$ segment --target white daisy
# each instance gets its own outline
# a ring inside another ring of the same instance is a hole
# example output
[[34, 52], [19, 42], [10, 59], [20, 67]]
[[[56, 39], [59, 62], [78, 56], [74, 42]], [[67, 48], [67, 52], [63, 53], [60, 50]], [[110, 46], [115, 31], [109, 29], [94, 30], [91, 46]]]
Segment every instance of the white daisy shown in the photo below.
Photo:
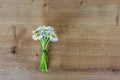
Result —
[[32, 35], [32, 39], [36, 41], [37, 39], [38, 38], [34, 35]]
[[38, 39], [39, 40], [40, 40], [44, 37], [41, 35], [37, 37]]
[[50, 37], [50, 41], [54, 42], [58, 41], [58, 38], [56, 34], [51, 34]]
[[49, 26], [46, 28], [50, 31], [54, 31], [54, 28]]

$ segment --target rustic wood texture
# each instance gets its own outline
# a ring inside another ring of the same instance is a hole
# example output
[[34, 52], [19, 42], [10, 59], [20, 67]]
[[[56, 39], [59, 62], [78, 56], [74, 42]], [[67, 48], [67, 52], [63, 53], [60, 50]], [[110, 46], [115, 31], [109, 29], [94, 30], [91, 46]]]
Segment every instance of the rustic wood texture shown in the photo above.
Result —
[[[0, 0], [0, 80], [119, 80], [120, 78], [120, 21], [120, 0]], [[36, 42], [31, 39], [31, 31], [40, 25], [45, 25], [43, 24], [47, 25], [54, 26], [59, 37], [59, 41], [55, 43], [51, 43], [48, 48], [49, 52], [49, 73], [42, 73], [38, 70], [38, 66], [40, 61], [41, 55], [41, 46], [39, 42]]]

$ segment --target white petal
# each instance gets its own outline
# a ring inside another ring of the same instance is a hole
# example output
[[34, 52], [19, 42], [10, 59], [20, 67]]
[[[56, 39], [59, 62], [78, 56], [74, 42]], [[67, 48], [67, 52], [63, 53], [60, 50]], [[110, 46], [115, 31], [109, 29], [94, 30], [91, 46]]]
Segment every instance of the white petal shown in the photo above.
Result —
[[31, 34], [35, 34], [36, 30], [35, 30], [31, 32], [33, 33]]
[[40, 40], [44, 37], [42, 36], [40, 36], [39, 35], [38, 40]]
[[36, 41], [37, 39], [35, 35], [32, 35], [32, 39]]

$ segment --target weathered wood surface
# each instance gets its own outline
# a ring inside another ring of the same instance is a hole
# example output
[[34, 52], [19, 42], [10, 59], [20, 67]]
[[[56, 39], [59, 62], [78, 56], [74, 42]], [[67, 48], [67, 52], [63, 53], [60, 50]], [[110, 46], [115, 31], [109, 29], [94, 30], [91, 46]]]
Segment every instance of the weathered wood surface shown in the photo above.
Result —
[[[119, 80], [120, 78], [120, 23], [119, 19], [120, 13], [120, 0], [0, 0], [0, 57], [0, 80]], [[41, 46], [38, 42], [34, 42], [31, 38], [31, 31], [35, 29], [39, 25], [44, 25], [42, 24], [54, 26], [59, 37], [59, 41], [55, 43], [49, 45], [49, 73], [42, 73], [38, 71], [38, 66], [40, 61], [41, 55]]]

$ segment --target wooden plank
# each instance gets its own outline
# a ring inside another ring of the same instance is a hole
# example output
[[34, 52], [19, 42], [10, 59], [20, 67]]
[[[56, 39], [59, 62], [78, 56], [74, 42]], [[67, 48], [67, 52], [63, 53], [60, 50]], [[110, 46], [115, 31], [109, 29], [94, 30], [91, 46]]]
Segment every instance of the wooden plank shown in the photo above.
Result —
[[[119, 12], [119, 7], [117, 3], [119, 3], [119, 1], [117, 0], [113, 1], [113, 0], [102, 1], [102, 0], [97, 1], [93, 0], [92, 1], [84, 0], [84, 1], [76, 0], [72, 1], [74, 0], [66, 0], [62, 1], [64, 0], [59, 1], [59, 3], [57, 3], [58, 0], [47, 1], [47, 0], [46, 1], [46, 7], [44, 11], [45, 11], [44, 14], [45, 19], [46, 19], [45, 23], [48, 24], [55, 25], [53, 24], [65, 25], [70, 24], [70, 25], [74, 24], [75, 25], [92, 26], [118, 26], [119, 21], [118, 20], [119, 16], [118, 18]], [[82, 1], [82, 5], [79, 3]], [[60, 6], [61, 5], [63, 6]]]
[[[99, 29], [99, 32], [96, 32], [96, 35], [92, 35], [95, 33], [91, 33], [91, 30], [95, 31], [97, 31], [92, 27], [90, 31], [84, 32], [84, 28], [79, 27], [77, 28], [67, 27], [69, 28], [68, 33], [65, 33], [65, 32], [61, 35], [64, 35], [64, 37], [59, 39], [59, 42], [52, 44], [54, 45], [49, 45], [49, 48], [48, 48], [50, 51], [49, 56], [50, 54], [50, 66], [53, 66], [50, 68], [61, 68], [61, 65], [66, 67], [68, 65], [67, 69], [68, 68], [77, 69], [85, 67], [89, 68], [89, 64], [97, 68], [101, 68], [101, 66], [107, 68], [111, 67], [114, 62], [114, 66], [119, 66], [117, 63], [118, 60], [119, 62], [119, 38], [118, 40], [117, 35], [115, 32], [115, 36], [112, 37], [116, 39], [114, 40], [115, 39], [110, 40], [111, 36], [109, 35], [107, 35], [99, 34], [100, 33], [111, 33], [109, 29], [111, 28], [107, 27], [103, 29]], [[1, 43], [0, 41], [1, 44], [7, 43], [6, 44], [9, 44], [9, 46], [7, 45], [7, 47], [1, 46], [1, 49], [4, 51], [0, 54], [4, 56], [4, 59], [8, 59], [10, 57], [6, 56], [6, 55], [10, 55], [15, 54], [16, 58], [14, 59], [22, 60], [19, 62], [26, 61], [26, 59], [28, 63], [32, 61], [35, 62], [39, 62], [39, 60], [41, 52], [40, 53], [41, 47], [39, 42], [34, 42], [31, 38], [31, 32], [34, 27], [29, 27], [33, 25], [12, 25], [11, 28], [11, 32], [12, 32], [10, 37], [12, 37], [9, 41], [6, 41], [2, 39], [0, 39]], [[86, 36], [80, 35], [79, 34], [80, 33], [79, 31], [81, 28], [81, 34], [83, 33], [90, 34]], [[95, 36], [100, 36], [102, 37], [94, 40]], [[9, 40], [5, 38], [6, 36], [6, 34], [0, 34], [7, 40]], [[6, 52], [5, 50], [7, 49], [12, 51]], [[70, 31], [72, 31], [77, 33], [69, 33]], [[4, 32], [5, 32], [9, 29], [5, 29]], [[60, 28], [59, 26], [58, 31], [59, 32]], [[59, 37], [61, 36], [60, 33], [59, 33]], [[114, 58], [116, 58], [115, 62], [114, 59]], [[56, 29], [57, 31], [57, 27], [55, 27]], [[14, 46], [15, 47], [17, 48], [14, 49]], [[8, 54], [4, 54], [2, 53], [6, 53]], [[113, 28], [110, 29], [114, 30]], [[72, 35], [69, 37], [67, 36]], [[34, 57], [33, 58], [33, 59], [30, 58]], [[11, 40], [11, 42], [8, 42], [10, 41]], [[86, 28], [88, 28], [87, 26]], [[15, 32], [14, 30], [15, 28]], [[15, 36], [16, 34], [16, 38]], [[26, 58], [27, 56], [27, 60]], [[95, 28], [96, 30], [96, 27]], [[64, 28], [63, 29], [64, 31]], [[114, 33], [113, 34], [114, 36]], [[78, 37], [79, 36], [81, 37]], [[71, 40], [72, 39], [74, 40]], [[69, 40], [71, 41], [68, 41]], [[15, 53], [14, 51], [15, 50]], [[37, 55], [39, 56], [36, 56]], [[93, 62], [94, 61], [96, 62]], [[63, 68], [64, 70], [64, 67]], [[78, 33], [77, 32], [78, 31]]]
[[[0, 80], [118, 80], [120, 72], [120, 44], [120, 40], [119, 35], [120, 37], [119, 14], [119, 6], [120, 0], [51, 0], [10, 0], [0, 0], [0, 57]], [[48, 48], [49, 52], [49, 73], [41, 73], [38, 69], [41, 57], [41, 46], [39, 41], [33, 41], [31, 37], [32, 33], [30, 32], [39, 26], [43, 24], [53, 26], [55, 28], [59, 38], [59, 41], [55, 43], [50, 43]]]
[[38, 0], [19, 0], [21, 1], [14, 0], [10, 1], [6, 0], [0, 0], [0, 6], [1, 4], [0, 9], [0, 14], [1, 12], [0, 16], [1, 20], [0, 19], [0, 24], [40, 24], [42, 21], [41, 16], [42, 18], [42, 1]]

